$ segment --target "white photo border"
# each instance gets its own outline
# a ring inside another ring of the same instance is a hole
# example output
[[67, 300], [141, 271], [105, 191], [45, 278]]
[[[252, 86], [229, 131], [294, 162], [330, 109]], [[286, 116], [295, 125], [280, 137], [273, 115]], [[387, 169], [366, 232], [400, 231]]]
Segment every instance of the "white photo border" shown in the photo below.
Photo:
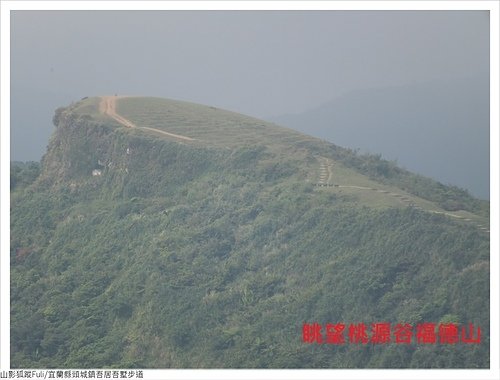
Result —
[[278, 379], [329, 379], [337, 377], [344, 379], [420, 379], [424, 376], [430, 379], [500, 379], [499, 328], [499, 302], [500, 298], [499, 283], [500, 272], [499, 249], [499, 233], [500, 229], [499, 214], [500, 205], [499, 162], [500, 143], [499, 124], [499, 0], [479, 1], [301, 1], [1, 1], [0, 20], [1, 55], [0, 92], [1, 109], [0, 116], [0, 201], [0, 253], [0, 370], [10, 370], [10, 165], [10, 15], [11, 11], [32, 10], [233, 10], [415, 10], [486, 10], [490, 12], [490, 232], [490, 342], [490, 369], [472, 370], [467, 369], [413, 370], [408, 369], [352, 370], [325, 369], [289, 370], [236, 370], [232, 369], [192, 370], [160, 370], [144, 369], [144, 379], [233, 379], [237, 377], [241, 379], [271, 378]]

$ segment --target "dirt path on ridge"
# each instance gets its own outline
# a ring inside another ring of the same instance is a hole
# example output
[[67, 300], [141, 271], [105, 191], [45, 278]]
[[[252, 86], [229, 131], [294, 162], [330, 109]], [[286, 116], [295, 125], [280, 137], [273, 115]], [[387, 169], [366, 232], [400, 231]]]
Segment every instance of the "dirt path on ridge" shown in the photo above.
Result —
[[410, 205], [419, 210], [431, 213], [443, 215], [464, 221], [474, 225], [481, 230], [487, 233], [490, 232], [488, 228], [482, 224], [460, 215], [458, 215], [448, 212], [425, 209], [417, 205], [413, 204], [413, 202], [407, 195], [395, 193], [386, 190], [375, 188], [353, 185], [334, 184], [330, 183], [333, 178], [332, 168], [333, 164], [330, 159], [323, 157], [318, 157], [319, 169], [319, 177], [316, 186], [323, 187], [349, 188], [353, 189], [373, 191], [383, 193], [396, 199], [405, 204]]
[[147, 127], [139, 127], [137, 126], [129, 120], [123, 117], [116, 112], [116, 100], [121, 97], [115, 96], [102, 96], [99, 108], [100, 108], [100, 112], [112, 118], [122, 125], [128, 128], [136, 128], [151, 131], [186, 141], [194, 141], [195, 139], [188, 137], [184, 136], [163, 131], [158, 129]]

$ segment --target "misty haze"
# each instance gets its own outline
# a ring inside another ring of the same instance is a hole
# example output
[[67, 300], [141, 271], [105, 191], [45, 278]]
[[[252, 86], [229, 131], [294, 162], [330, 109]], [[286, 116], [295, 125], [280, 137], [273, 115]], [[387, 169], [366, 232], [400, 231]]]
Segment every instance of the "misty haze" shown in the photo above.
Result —
[[10, 361], [12, 368], [353, 368], [490, 368], [489, 51], [489, 13], [485, 11], [156, 11], [12, 11], [11, 20], [10, 301]]
[[68, 12], [26, 12], [12, 13], [11, 158], [16, 161], [39, 160], [45, 151], [53, 127], [51, 122], [54, 109], [86, 96], [113, 94], [158, 96], [207, 104], [273, 121], [342, 146], [376, 154], [447, 184], [456, 185], [483, 199], [489, 199], [489, 12], [432, 11], [402, 12], [335, 11], [327, 12]]

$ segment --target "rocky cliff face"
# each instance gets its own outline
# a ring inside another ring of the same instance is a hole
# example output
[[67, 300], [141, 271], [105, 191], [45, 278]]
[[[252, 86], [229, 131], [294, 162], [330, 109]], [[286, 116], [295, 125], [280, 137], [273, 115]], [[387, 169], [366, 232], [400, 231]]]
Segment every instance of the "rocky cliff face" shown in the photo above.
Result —
[[227, 160], [229, 154], [220, 150], [192, 146], [149, 136], [143, 132], [117, 127], [112, 121], [102, 122], [88, 115], [75, 113], [69, 108], [57, 110], [54, 119], [56, 129], [49, 143], [47, 151], [42, 160], [42, 173], [39, 182], [44, 185], [66, 188], [73, 192], [92, 191], [110, 191], [114, 194], [125, 193], [129, 196], [142, 196], [167, 194], [170, 188], [186, 183], [203, 174], [220, 166], [221, 162]]
[[42, 176], [49, 182], [58, 184], [68, 180], [84, 179], [87, 176], [91, 176], [92, 170], [101, 166], [98, 162], [103, 160], [110, 153], [112, 136], [116, 134], [116, 130], [112, 126], [98, 123], [88, 116], [79, 114], [72, 112], [70, 108], [62, 109], [57, 110], [53, 119], [56, 129], [51, 138], [48, 145], [47, 151], [42, 160]]

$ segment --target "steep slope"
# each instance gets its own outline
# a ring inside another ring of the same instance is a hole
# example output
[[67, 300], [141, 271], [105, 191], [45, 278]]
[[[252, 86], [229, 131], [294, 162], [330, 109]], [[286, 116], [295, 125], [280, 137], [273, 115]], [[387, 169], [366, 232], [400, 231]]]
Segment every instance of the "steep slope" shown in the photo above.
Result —
[[[477, 201], [464, 192], [412, 174], [374, 156], [361, 156], [323, 141], [249, 117], [201, 105], [156, 98], [89, 98], [55, 112], [56, 129], [36, 180], [32, 170], [17, 169], [12, 195], [11, 226], [11, 360], [13, 367], [228, 367], [232, 368], [373, 367], [487, 367], [489, 363], [489, 232], [487, 203]], [[334, 323], [443, 323], [473, 324], [482, 328], [482, 339], [480, 344], [346, 344], [342, 346], [311, 344], [302, 342], [303, 322]]]

